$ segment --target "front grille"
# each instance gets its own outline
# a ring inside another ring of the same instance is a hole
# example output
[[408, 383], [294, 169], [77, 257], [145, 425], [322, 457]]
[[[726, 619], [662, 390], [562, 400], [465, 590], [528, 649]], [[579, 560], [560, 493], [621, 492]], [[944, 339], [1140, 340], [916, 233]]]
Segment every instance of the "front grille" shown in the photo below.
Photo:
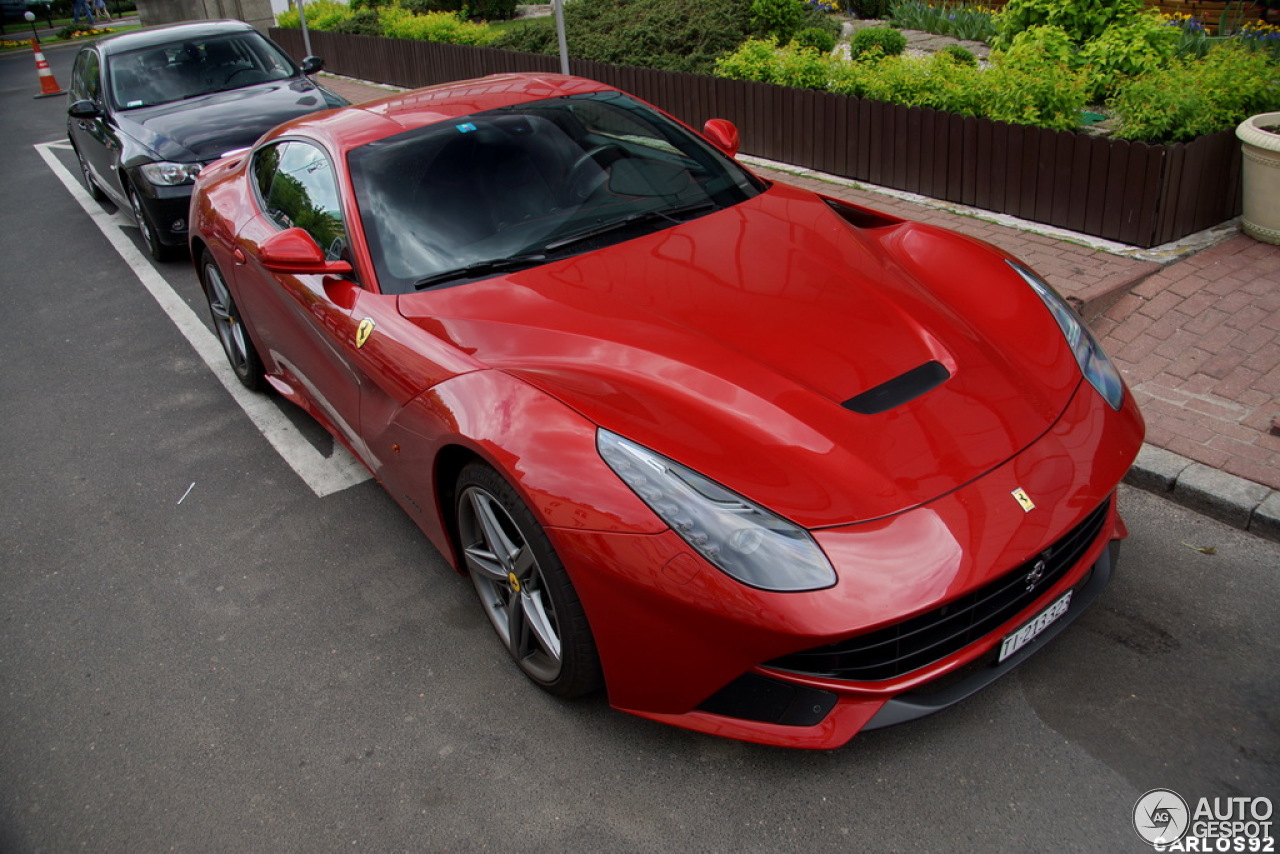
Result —
[[[1109, 511], [1109, 498], [1048, 549], [992, 582], [941, 607], [878, 630], [829, 645], [775, 659], [764, 666], [798, 673], [861, 682], [888, 680], [912, 672], [960, 650], [983, 637], [1031, 605], [1044, 592], [1074, 567], [1100, 535]], [[1033, 586], [1028, 579], [1040, 561], [1045, 563]]]

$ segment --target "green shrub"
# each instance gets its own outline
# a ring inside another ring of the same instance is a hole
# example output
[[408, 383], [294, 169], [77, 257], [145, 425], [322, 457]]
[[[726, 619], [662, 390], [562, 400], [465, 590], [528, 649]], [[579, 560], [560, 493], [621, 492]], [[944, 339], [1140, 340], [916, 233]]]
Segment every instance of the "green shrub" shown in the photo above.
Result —
[[993, 54], [992, 66], [974, 77], [979, 86], [980, 114], [995, 120], [1061, 130], [1074, 130], [1080, 126], [1080, 113], [1088, 102], [1087, 80], [1084, 74], [1076, 71], [1042, 44], [1015, 45], [1003, 56]]
[[856, 31], [850, 39], [850, 58], [857, 60], [867, 58], [901, 55], [907, 44], [906, 38], [899, 32], [887, 27], [871, 27]]
[[[350, 6], [338, 0], [313, 0], [305, 4], [307, 24], [309, 28], [320, 30], [330, 30], [353, 14]], [[291, 5], [289, 9], [277, 17], [277, 26], [296, 28], [300, 26], [299, 16], [296, 7]]]
[[[749, 35], [749, 6], [739, 0], [700, 0], [696, 4], [682, 0], [574, 0], [564, 6], [567, 37], [575, 57], [598, 61], [696, 73], [711, 73], [717, 59], [735, 50]], [[554, 54], [557, 50], [554, 22], [548, 17], [513, 27], [491, 45], [510, 50]]]
[[993, 50], [991, 58], [993, 63], [1000, 63], [1012, 68], [1018, 68], [1029, 72], [1046, 71], [1055, 65], [1072, 66], [1076, 65], [1076, 52], [1066, 31], [1059, 27], [1048, 25], [1036, 25], [1015, 35], [1008, 50]]
[[382, 8], [380, 15], [383, 31], [387, 37], [476, 46], [486, 45], [495, 38], [494, 32], [484, 25], [461, 20], [456, 14], [445, 12], [416, 15], [405, 8], [391, 6]]
[[793, 43], [785, 49], [779, 51], [773, 82], [779, 85], [811, 89], [824, 90], [828, 88], [831, 61], [828, 56], [812, 48], [798, 46]]
[[801, 30], [794, 39], [800, 46], [811, 48], [823, 54], [829, 54], [835, 47], [837, 43], [837, 37], [827, 29], [817, 28], [809, 28]]
[[[318, 30], [332, 30], [353, 14], [351, 7], [344, 2], [336, 0], [313, 0], [305, 4], [307, 27]], [[299, 15], [296, 8], [291, 5], [289, 9], [277, 16], [277, 26], [295, 28], [300, 27]]]
[[799, 0], [751, 0], [750, 6], [751, 24], [753, 31], [758, 35], [777, 37], [780, 43], [789, 42], [797, 32], [805, 15], [804, 4]]
[[740, 80], [767, 83], [775, 83], [779, 64], [779, 47], [775, 38], [767, 39], [749, 39], [739, 46], [737, 50], [717, 60], [714, 67], [715, 76]]
[[1141, 11], [1144, 5], [1143, 0], [1010, 0], [995, 19], [998, 35], [993, 44], [999, 47], [1009, 47], [1016, 35], [1031, 27], [1047, 25], [1062, 28], [1074, 44], [1081, 45], [1101, 35], [1108, 27], [1128, 20]]
[[921, 58], [894, 56], [876, 62], [842, 63], [831, 70], [830, 89], [834, 92], [914, 107], [925, 107], [968, 115], [979, 114], [977, 77], [980, 73], [976, 67], [959, 65], [948, 54], [938, 53], [930, 57]]
[[1166, 25], [1159, 15], [1153, 13], [1136, 15], [1128, 21], [1108, 28], [1098, 37], [1088, 42], [1080, 52], [1080, 60], [1087, 71], [1091, 98], [1100, 100], [1114, 93], [1115, 89], [1124, 79], [1157, 70], [1168, 65], [1178, 51], [1181, 36], [1177, 30]]
[[382, 36], [383, 32], [377, 8], [360, 8], [355, 10], [350, 17], [342, 21], [334, 28], [334, 32], [371, 36]]
[[960, 65], [977, 66], [977, 58], [971, 51], [957, 44], [949, 44], [940, 49], [939, 53], [947, 55], [955, 62]]
[[1186, 141], [1202, 135], [1233, 128], [1250, 115], [1280, 109], [1280, 69], [1264, 55], [1231, 42], [1212, 47], [1203, 60], [1177, 59], [1164, 69], [1145, 73], [1122, 83], [1108, 103], [1120, 120], [1115, 135], [1120, 138], [1154, 143]]

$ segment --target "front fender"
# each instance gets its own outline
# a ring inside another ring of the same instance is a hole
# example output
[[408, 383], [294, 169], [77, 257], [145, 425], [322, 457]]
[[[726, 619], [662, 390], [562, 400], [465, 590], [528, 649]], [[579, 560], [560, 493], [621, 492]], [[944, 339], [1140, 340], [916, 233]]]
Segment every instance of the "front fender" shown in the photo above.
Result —
[[665, 527], [600, 458], [595, 445], [596, 425], [562, 403], [522, 381], [500, 371], [486, 370], [458, 375], [435, 386], [410, 401], [390, 421], [377, 441], [382, 465], [377, 473], [390, 494], [399, 502], [452, 564], [459, 567], [451, 539], [453, 480], [462, 461], [475, 456], [487, 462], [513, 485], [543, 527], [611, 532], [656, 533]]

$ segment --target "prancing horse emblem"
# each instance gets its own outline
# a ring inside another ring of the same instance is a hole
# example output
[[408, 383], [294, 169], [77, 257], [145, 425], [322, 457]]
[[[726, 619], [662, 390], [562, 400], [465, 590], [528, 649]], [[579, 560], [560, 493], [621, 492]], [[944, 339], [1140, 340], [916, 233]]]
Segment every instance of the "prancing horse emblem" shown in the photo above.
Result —
[[359, 324], [356, 334], [356, 345], [357, 349], [361, 348], [366, 342], [374, 329], [374, 322], [372, 318], [366, 317]]
[[1021, 488], [1017, 488], [1011, 494], [1025, 512], [1030, 512], [1036, 506], [1028, 494]]
[[1043, 578], [1047, 568], [1047, 563], [1045, 559], [1041, 558], [1036, 560], [1032, 568], [1025, 578], [1026, 584], [1026, 592], [1032, 592]]

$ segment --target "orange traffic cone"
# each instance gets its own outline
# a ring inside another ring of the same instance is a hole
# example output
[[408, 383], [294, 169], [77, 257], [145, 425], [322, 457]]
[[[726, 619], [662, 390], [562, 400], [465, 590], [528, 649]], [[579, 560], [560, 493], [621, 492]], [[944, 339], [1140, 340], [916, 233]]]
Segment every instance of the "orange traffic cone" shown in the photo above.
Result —
[[61, 90], [40, 48], [38, 41], [34, 37], [31, 41], [34, 53], [37, 71], [41, 86], [41, 93], [34, 96], [36, 98], [41, 98], [62, 95], [66, 92]]

